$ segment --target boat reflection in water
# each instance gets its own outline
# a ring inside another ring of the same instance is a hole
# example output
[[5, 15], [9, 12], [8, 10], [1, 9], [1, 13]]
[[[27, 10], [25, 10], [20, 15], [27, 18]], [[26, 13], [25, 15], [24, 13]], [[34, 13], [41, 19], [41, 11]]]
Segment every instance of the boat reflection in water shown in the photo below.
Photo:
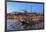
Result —
[[29, 24], [25, 21], [25, 23], [21, 18], [21, 21], [17, 19], [7, 19], [7, 30], [34, 30], [35, 28], [35, 30], [39, 29], [43, 29], [44, 27], [43, 21], [39, 22], [40, 23], [35, 23], [31, 21]]

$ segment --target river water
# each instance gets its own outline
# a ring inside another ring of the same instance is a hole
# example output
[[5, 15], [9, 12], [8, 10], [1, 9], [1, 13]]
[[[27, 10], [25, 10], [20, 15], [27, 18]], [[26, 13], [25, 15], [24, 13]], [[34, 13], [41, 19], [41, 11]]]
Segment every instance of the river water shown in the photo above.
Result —
[[[13, 19], [7, 19], [7, 30], [26, 30], [24, 29], [32, 30], [42, 29], [44, 26], [43, 22], [38, 22], [40, 23], [30, 26], [32, 25], [28, 26], [22, 25], [22, 23], [17, 20]], [[26, 28], [24, 28], [24, 27], [25, 27]]]

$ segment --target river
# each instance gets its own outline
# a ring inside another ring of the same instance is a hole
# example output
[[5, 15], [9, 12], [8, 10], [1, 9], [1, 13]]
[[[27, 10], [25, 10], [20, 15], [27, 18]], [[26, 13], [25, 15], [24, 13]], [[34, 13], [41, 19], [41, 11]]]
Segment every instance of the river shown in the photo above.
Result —
[[[30, 30], [32, 30], [43, 29], [44, 25], [43, 22], [38, 22], [40, 23], [30, 26], [21, 25], [23, 24], [17, 20], [13, 19], [7, 19], [7, 30], [27, 30], [25, 29]], [[25, 28], [24, 29], [24, 27], [25, 27]]]

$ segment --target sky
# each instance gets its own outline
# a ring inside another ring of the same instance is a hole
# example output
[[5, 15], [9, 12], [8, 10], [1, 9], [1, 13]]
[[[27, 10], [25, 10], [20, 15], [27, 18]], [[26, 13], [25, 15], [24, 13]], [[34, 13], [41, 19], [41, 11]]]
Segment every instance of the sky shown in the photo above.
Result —
[[7, 13], [14, 12], [15, 11], [16, 12], [20, 12], [24, 9], [25, 11], [25, 9], [29, 12], [43, 12], [43, 4], [38, 4], [28, 3], [24, 3], [12, 2], [8, 2], [7, 5]]

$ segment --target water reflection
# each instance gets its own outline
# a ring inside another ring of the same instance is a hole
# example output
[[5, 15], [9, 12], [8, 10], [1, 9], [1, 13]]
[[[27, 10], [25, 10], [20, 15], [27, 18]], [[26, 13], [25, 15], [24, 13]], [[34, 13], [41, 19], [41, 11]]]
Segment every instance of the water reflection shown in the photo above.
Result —
[[22, 25], [22, 23], [16, 19], [17, 20], [13, 19], [7, 19], [7, 30], [21, 30], [32, 29], [30, 30], [34, 29], [38, 29], [43, 28], [43, 22], [39, 22], [39, 23], [31, 26], [31, 25], [26, 26], [28, 25]]

